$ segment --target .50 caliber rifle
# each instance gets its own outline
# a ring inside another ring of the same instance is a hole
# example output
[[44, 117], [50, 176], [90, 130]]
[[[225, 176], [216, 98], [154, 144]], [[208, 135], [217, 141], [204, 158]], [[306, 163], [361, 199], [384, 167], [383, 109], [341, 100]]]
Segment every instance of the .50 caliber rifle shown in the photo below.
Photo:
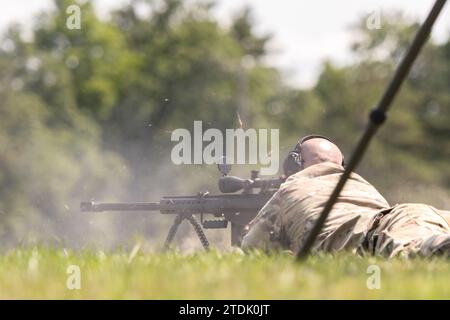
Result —
[[[188, 196], [165, 196], [157, 202], [126, 202], [116, 203], [94, 202], [81, 202], [81, 211], [86, 212], [121, 211], [159, 211], [163, 214], [175, 214], [176, 216], [165, 241], [164, 248], [168, 248], [173, 240], [179, 225], [185, 218], [191, 223], [204, 248], [208, 249], [209, 243], [202, 229], [212, 229], [227, 228], [229, 221], [231, 225], [231, 246], [240, 246], [244, 227], [256, 216], [258, 212], [272, 196], [284, 181], [284, 177], [265, 179], [258, 178], [259, 171], [252, 171], [250, 180], [228, 175], [232, 166], [225, 164], [218, 167], [223, 176], [219, 178], [219, 190], [224, 194], [211, 195], [207, 192], [200, 192], [196, 195]], [[207, 220], [203, 218], [207, 214], [213, 215], [215, 219]], [[193, 215], [200, 215], [200, 224], [196, 219]]]

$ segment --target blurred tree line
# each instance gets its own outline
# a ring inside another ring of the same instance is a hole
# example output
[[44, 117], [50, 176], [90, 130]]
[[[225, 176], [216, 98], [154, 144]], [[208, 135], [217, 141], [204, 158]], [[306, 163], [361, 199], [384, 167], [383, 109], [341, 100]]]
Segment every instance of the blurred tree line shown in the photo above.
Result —
[[[14, 244], [32, 238], [76, 243], [101, 238], [106, 243], [128, 238], [135, 230], [153, 237], [159, 234], [154, 227], [156, 219], [150, 215], [119, 215], [94, 217], [79, 214], [78, 205], [81, 200], [155, 200], [164, 193], [192, 192], [208, 188], [214, 190], [218, 174], [209, 166], [175, 166], [170, 162], [171, 132], [177, 128], [192, 128], [193, 120], [202, 120], [205, 128], [238, 128], [241, 120], [245, 128], [280, 128], [281, 158], [292, 147], [300, 136], [311, 133], [330, 135], [348, 155], [364, 128], [369, 110], [374, 106], [418, 27], [418, 23], [405, 18], [400, 12], [383, 17], [382, 29], [367, 30], [364, 17], [354, 26], [355, 40], [352, 46], [354, 63], [341, 68], [325, 61], [317, 83], [312, 89], [302, 90], [287, 86], [280, 71], [266, 63], [270, 35], [256, 35], [250, 9], [238, 13], [229, 27], [220, 26], [211, 13], [213, 3], [184, 3], [179, 0], [152, 1], [136, 0], [113, 12], [107, 21], [99, 19], [89, 1], [81, 4], [82, 19], [80, 31], [66, 28], [66, 9], [73, 1], [55, 0], [56, 10], [40, 14], [34, 22], [30, 36], [24, 37], [23, 25], [11, 25], [3, 36], [0, 49], [0, 236], [3, 245]], [[450, 168], [448, 164], [450, 149], [450, 39], [444, 44], [428, 43], [416, 63], [399, 96], [386, 124], [371, 147], [359, 171], [393, 203], [402, 201], [424, 201], [449, 210]], [[237, 168], [235, 173], [244, 173], [249, 168]]]

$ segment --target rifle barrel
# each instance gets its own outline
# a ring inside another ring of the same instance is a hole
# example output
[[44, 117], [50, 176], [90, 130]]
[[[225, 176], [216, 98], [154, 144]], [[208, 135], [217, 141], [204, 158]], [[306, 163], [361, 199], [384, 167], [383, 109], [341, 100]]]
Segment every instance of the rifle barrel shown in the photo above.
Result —
[[114, 211], [156, 211], [160, 210], [160, 202], [138, 202], [130, 203], [126, 202], [116, 203], [92, 202], [82, 202], [80, 207], [82, 212], [91, 212]]
[[259, 210], [270, 198], [272, 194], [231, 194], [229, 195], [209, 195], [204, 197], [192, 196], [184, 196], [164, 197], [158, 202], [137, 202], [133, 203], [127, 202], [116, 203], [98, 202], [82, 202], [80, 207], [83, 212], [121, 211], [159, 211], [164, 214], [174, 214], [183, 213], [187, 214], [202, 213], [207, 213], [211, 214]]

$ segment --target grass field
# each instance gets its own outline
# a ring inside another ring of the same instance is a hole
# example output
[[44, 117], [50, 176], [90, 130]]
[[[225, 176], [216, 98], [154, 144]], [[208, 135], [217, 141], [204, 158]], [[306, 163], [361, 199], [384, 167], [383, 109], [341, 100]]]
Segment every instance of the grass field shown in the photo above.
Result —
[[[243, 255], [238, 253], [202, 252], [188, 255], [172, 252], [162, 254], [154, 253], [143, 253], [136, 247], [130, 252], [104, 253], [100, 251], [90, 250], [75, 252], [59, 249], [16, 249], [0, 255], [0, 298], [63, 299], [109, 299], [300, 299], [333, 298], [383, 299], [404, 298], [408, 299], [425, 298], [450, 299], [450, 261], [445, 259], [421, 260], [397, 260], [389, 261], [373, 258], [361, 258], [347, 254], [334, 256], [326, 255], [313, 257], [301, 264], [294, 262], [291, 256], [284, 254], [269, 256], [258, 254]], [[368, 289], [367, 281], [373, 274], [367, 272], [369, 265], [378, 265], [380, 272], [380, 289]], [[68, 290], [66, 282], [76, 273], [67, 268], [71, 265], [78, 265], [80, 272], [80, 289]]]

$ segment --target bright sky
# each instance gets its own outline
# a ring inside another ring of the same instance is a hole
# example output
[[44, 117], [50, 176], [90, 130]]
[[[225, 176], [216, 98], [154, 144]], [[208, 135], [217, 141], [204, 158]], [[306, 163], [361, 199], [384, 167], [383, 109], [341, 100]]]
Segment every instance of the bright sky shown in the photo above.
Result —
[[[248, 4], [253, 9], [259, 32], [270, 32], [275, 36], [270, 48], [272, 53], [270, 62], [284, 71], [288, 77], [290, 83], [304, 87], [312, 85], [317, 78], [321, 63], [325, 59], [330, 59], [338, 63], [344, 63], [352, 60], [348, 49], [352, 36], [348, 29], [349, 25], [355, 22], [358, 17], [370, 14], [376, 10], [381, 13], [381, 28], [383, 21], [383, 14], [396, 9], [400, 9], [408, 15], [423, 20], [434, 2], [430, 0], [415, 1], [411, 0], [343, 0], [339, 1], [325, 0], [306, 1], [284, 0], [219, 0], [214, 12], [218, 19], [225, 25], [229, 23], [231, 17], [243, 7]], [[27, 24], [35, 12], [51, 8], [52, 0], [15, 0], [13, 1], [3, 1], [0, 12], [0, 29], [4, 29], [11, 21], [18, 21]], [[433, 36], [437, 42], [446, 40], [450, 34], [450, 5], [447, 4], [435, 26]], [[106, 16], [108, 11], [130, 0], [95, 0], [96, 6], [100, 15]]]

